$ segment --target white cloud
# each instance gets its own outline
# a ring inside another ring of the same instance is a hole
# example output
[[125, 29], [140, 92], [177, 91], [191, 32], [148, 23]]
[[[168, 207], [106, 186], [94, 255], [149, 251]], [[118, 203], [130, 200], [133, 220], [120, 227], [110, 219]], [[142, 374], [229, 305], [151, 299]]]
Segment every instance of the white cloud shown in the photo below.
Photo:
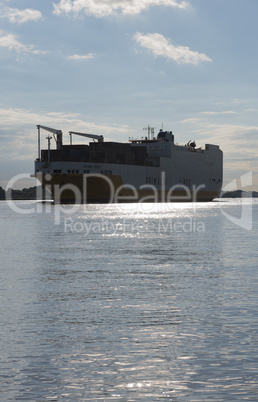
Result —
[[213, 123], [212, 120], [206, 121], [197, 118], [193, 118], [180, 121], [181, 124], [185, 125], [184, 131], [188, 131], [188, 127], [190, 127], [191, 133], [200, 141], [202, 137], [206, 143], [215, 144], [219, 145], [224, 153], [225, 159], [235, 159], [240, 160], [249, 158], [252, 159], [256, 167], [255, 170], [258, 170], [257, 164], [258, 152], [258, 126], [247, 126], [235, 124]]
[[85, 60], [92, 59], [97, 55], [94, 53], [89, 53], [85, 55], [81, 55], [75, 54], [68, 57], [68, 58], [74, 60]]
[[201, 112], [201, 114], [208, 115], [230, 115], [238, 113], [234, 111], [230, 111], [230, 110], [228, 111], [217, 112], [213, 111], [207, 111]]
[[182, 120], [178, 123], [187, 123], [192, 124], [201, 122], [200, 121], [200, 119], [198, 118], [189, 118], [187, 119]]
[[258, 111], [257, 109], [249, 108], [251, 109], [246, 109], [245, 112], [252, 112], [250, 113], [254, 112], [257, 113]]
[[[0, 106], [0, 119], [1, 123], [0, 132], [1, 145], [0, 152], [0, 160], [12, 159], [14, 160], [30, 158], [32, 160], [36, 153], [36, 142], [37, 134], [36, 125], [40, 124], [62, 130], [65, 136], [64, 141], [69, 141], [68, 131], [72, 130], [84, 132], [90, 132], [104, 135], [106, 140], [112, 140], [112, 135], [127, 135], [129, 131], [128, 126], [119, 126], [103, 124], [96, 124], [90, 121], [84, 121], [78, 113], [63, 113], [57, 112], [43, 113], [37, 113], [27, 109], [4, 108]], [[44, 138], [46, 147], [46, 141], [44, 137]]]
[[97, 17], [104, 17], [110, 15], [115, 14], [120, 11], [124, 14], [131, 15], [135, 15], [152, 6], [167, 6], [179, 8], [183, 9], [189, 6], [188, 2], [184, 0], [61, 0], [56, 5], [54, 2], [54, 13], [56, 14], [67, 13], [65, 14], [74, 13], [78, 13], [82, 11], [89, 15], [93, 15]]
[[204, 144], [217, 144], [223, 152], [224, 178], [224, 184], [225, 184], [245, 173], [251, 171], [253, 172], [253, 189], [258, 190], [258, 167], [257, 163], [258, 155], [258, 126], [249, 126], [234, 124], [218, 124], [212, 123], [212, 120], [208, 121], [195, 118], [181, 121], [182, 127], [182, 131], [191, 133], [191, 138], [196, 139], [197, 146], [204, 146]]
[[157, 33], [151, 34], [149, 33], [145, 35], [138, 32], [132, 37], [143, 47], [149, 50], [156, 56], [162, 56], [173, 60], [178, 63], [185, 63], [197, 64], [203, 61], [211, 61], [213, 60], [203, 53], [198, 53], [200, 52], [190, 50], [189, 47], [180, 46], [176, 46], [172, 44], [162, 35]]
[[40, 54], [44, 54], [47, 52], [43, 51], [34, 49], [34, 45], [25, 45], [18, 41], [15, 35], [11, 34], [4, 34], [4, 32], [0, 30], [0, 47], [6, 48], [10, 50], [13, 50], [17, 52], [28, 53], [39, 55]]
[[11, 23], [25, 23], [29, 21], [36, 21], [43, 17], [40, 11], [32, 9], [26, 9], [22, 10], [13, 8], [9, 8], [7, 7], [3, 12], [2, 17], [4, 17], [8, 18]]

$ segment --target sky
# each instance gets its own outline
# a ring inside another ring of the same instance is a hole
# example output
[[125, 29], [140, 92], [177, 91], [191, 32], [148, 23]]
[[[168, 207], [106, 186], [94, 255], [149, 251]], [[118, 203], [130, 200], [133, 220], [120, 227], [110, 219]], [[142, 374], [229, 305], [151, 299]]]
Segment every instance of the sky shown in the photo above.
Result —
[[[183, 144], [195, 139], [198, 148], [208, 143], [220, 145], [224, 156], [224, 183], [225, 189], [234, 179], [238, 188], [242, 188], [240, 177], [252, 171], [252, 183], [247, 189], [258, 190], [258, 53], [257, 49], [258, 27], [258, 0], [54, 0], [0, 0], [0, 185], [5, 189], [10, 179], [19, 174], [29, 174], [34, 172], [34, 161], [37, 156], [37, 124], [63, 130], [64, 142], [69, 143], [69, 131], [79, 131], [104, 135], [105, 140], [127, 142], [129, 137], [140, 138], [147, 132], [142, 129], [150, 124], [157, 134], [160, 128], [173, 131], [176, 143]], [[16, 189], [34, 185], [33, 180], [16, 182]], [[47, 148], [46, 132], [42, 132], [42, 147]], [[88, 141], [79, 137], [78, 142]]]

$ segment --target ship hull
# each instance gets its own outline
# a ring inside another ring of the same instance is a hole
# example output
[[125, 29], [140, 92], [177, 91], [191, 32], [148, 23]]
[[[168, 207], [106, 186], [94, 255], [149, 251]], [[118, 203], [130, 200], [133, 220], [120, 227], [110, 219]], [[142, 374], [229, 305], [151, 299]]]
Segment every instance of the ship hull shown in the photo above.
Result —
[[149, 189], [143, 188], [136, 189], [132, 185], [130, 189], [123, 182], [121, 176], [93, 175], [83, 175], [77, 174], [69, 175], [55, 174], [50, 177], [49, 175], [38, 175], [37, 177], [41, 182], [43, 187], [47, 188], [52, 195], [55, 203], [67, 204], [76, 203], [126, 203], [149, 202], [208, 202], [220, 196], [220, 189], [214, 190], [205, 190], [202, 185], [193, 189], [193, 190], [181, 185], [176, 185], [168, 190], [165, 187], [158, 189], [154, 186]]

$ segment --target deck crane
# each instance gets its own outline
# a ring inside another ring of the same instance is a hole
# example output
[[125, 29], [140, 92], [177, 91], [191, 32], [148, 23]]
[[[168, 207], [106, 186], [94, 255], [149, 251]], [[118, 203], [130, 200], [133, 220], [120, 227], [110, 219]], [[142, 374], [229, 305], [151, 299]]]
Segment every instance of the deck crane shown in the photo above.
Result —
[[61, 148], [62, 150], [62, 144], [63, 146], [62, 140], [62, 136], [63, 134], [61, 130], [58, 130], [44, 126], [40, 125], [37, 125], [38, 133], [38, 159], [40, 159], [40, 129], [43, 129], [52, 133], [53, 133], [54, 138], [56, 142], [56, 149], [60, 150]]
[[77, 135], [82, 136], [96, 140], [98, 140], [98, 142], [102, 142], [104, 141], [104, 137], [101, 135], [91, 134], [76, 132], [71, 131], [69, 132], [70, 138], [70, 145], [72, 145], [72, 134], [73, 134]]

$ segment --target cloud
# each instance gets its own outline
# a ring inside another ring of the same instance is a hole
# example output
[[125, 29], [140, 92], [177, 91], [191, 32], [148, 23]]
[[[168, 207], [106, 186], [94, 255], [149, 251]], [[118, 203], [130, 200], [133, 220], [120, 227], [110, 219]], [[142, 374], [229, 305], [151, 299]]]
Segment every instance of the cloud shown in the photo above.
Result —
[[200, 119], [198, 118], [189, 118], [187, 119], [182, 120], [178, 123], [184, 123], [182, 124], [186, 123], [190, 123], [191, 124], [200, 122]]
[[7, 7], [3, 12], [2, 17], [4, 17], [8, 18], [11, 23], [25, 23], [29, 21], [36, 21], [43, 17], [40, 11], [32, 9], [25, 9], [23, 10], [12, 8]]
[[54, 2], [54, 13], [58, 15], [62, 13], [78, 13], [82, 11], [89, 15], [93, 15], [97, 17], [104, 17], [109, 15], [116, 14], [120, 11], [123, 14], [131, 15], [135, 15], [152, 6], [167, 6], [179, 8], [184, 9], [188, 7], [189, 3], [183, 0], [89, 0], [61, 0], [56, 5]]
[[[81, 132], [90, 132], [104, 135], [106, 140], [112, 140], [112, 136], [121, 134], [128, 135], [128, 126], [117, 126], [113, 125], [97, 124], [81, 119], [80, 115], [76, 113], [59, 113], [55, 112], [47, 113], [37, 113], [27, 109], [9, 108], [0, 107], [0, 120], [1, 121], [0, 134], [1, 145], [0, 152], [0, 160], [26, 160], [33, 161], [36, 155], [36, 144], [37, 132], [36, 125], [40, 124], [62, 130], [64, 134], [64, 142], [68, 143], [69, 139], [68, 132], [71, 130]], [[47, 148], [47, 143], [42, 130], [42, 147]], [[1, 180], [1, 171], [0, 178]]]
[[228, 111], [217, 112], [213, 111], [207, 111], [201, 112], [201, 114], [208, 115], [230, 115], [238, 113], [234, 111], [230, 111], [230, 110]]
[[[37, 154], [37, 132], [36, 125], [40, 124], [62, 130], [64, 134], [64, 143], [69, 144], [69, 136], [68, 132], [72, 130], [80, 132], [87, 132], [99, 134], [103, 134], [107, 141], [112, 140], [115, 134], [118, 138], [121, 134], [128, 135], [128, 127], [124, 126], [111, 126], [103, 124], [97, 124], [81, 119], [80, 115], [75, 113], [59, 113], [55, 112], [47, 113], [39, 113], [26, 109], [5, 108], [0, 106], [0, 119], [1, 123], [0, 130], [0, 186], [5, 188], [9, 180], [14, 176], [21, 173], [33, 173], [34, 168], [33, 164]], [[19, 189], [36, 185], [32, 179], [30, 180], [22, 180], [16, 183], [14, 187]], [[47, 149], [46, 131], [42, 130], [41, 135], [41, 145], [42, 149]], [[87, 139], [77, 138], [73, 137], [73, 143], [87, 143]], [[54, 139], [51, 143], [51, 148], [55, 148]]]
[[179, 121], [182, 125], [181, 131], [191, 133], [191, 138], [195, 139], [198, 147], [207, 144], [217, 144], [223, 152], [224, 180], [224, 185], [243, 174], [250, 171], [253, 171], [253, 189], [258, 190], [258, 167], [257, 163], [258, 155], [258, 126], [249, 125], [251, 126], [236, 124], [215, 124], [210, 121], [208, 122], [201, 119], [193, 119], [195, 118]]
[[[116, 135], [119, 139], [122, 133], [123, 137], [130, 135], [128, 126], [99, 124], [83, 120], [79, 114], [75, 113], [62, 113], [58, 112], [44, 113], [37, 113], [31, 110], [23, 109], [5, 108], [0, 106], [0, 119], [1, 123], [0, 130], [0, 186], [5, 188], [9, 180], [14, 176], [21, 173], [33, 173], [34, 168], [33, 163], [37, 155], [37, 132], [36, 125], [40, 124], [57, 129], [61, 129], [64, 134], [64, 143], [69, 144], [69, 136], [68, 132], [72, 130], [80, 132], [89, 132], [104, 135], [106, 141], [113, 141]], [[36, 185], [32, 180], [22, 180], [16, 183], [14, 187], [19, 189]], [[46, 131], [42, 130], [41, 135], [41, 145], [42, 149], [47, 149]], [[87, 139], [73, 137], [73, 143], [87, 143]], [[54, 139], [51, 143], [51, 148], [55, 148]]]
[[180, 46], [176, 46], [172, 44], [162, 35], [158, 33], [151, 34], [149, 33], [145, 35], [138, 32], [132, 37], [139, 44], [143, 47], [149, 50], [156, 56], [162, 56], [167, 58], [173, 60], [179, 64], [183, 63], [185, 64], [189, 63], [193, 64], [197, 64], [203, 61], [213, 61], [205, 54], [190, 50], [189, 47]]
[[256, 171], [258, 171], [257, 161], [258, 155], [258, 126], [247, 126], [235, 124], [214, 123], [211, 121], [206, 121], [197, 118], [193, 118], [180, 121], [181, 124], [185, 125], [184, 130], [188, 132], [188, 124], [192, 133], [191, 135], [200, 140], [204, 138], [205, 143], [216, 144], [220, 145], [226, 159], [235, 159], [240, 160], [250, 158], [254, 161]]
[[89, 53], [85, 55], [81, 55], [75, 54], [68, 57], [68, 58], [74, 60], [87, 60], [95, 58], [96, 54], [94, 53]]
[[11, 34], [4, 34], [4, 32], [0, 30], [0, 47], [6, 48], [9, 50], [13, 50], [17, 52], [25, 53], [29, 53], [37, 55], [42, 54], [46, 54], [47, 52], [35, 49], [33, 45], [25, 45], [18, 41], [15, 35]]
[[[106, 141], [114, 141], [116, 137], [120, 139], [134, 134], [128, 126], [99, 124], [92, 123], [95, 118], [91, 117], [85, 120], [79, 113], [67, 113], [53, 112], [49, 113], [41, 112], [37, 113], [32, 110], [22, 109], [5, 108], [0, 105], [0, 118], [1, 122], [0, 133], [1, 148], [0, 149], [0, 163], [5, 168], [0, 171], [0, 185], [5, 186], [4, 181], [8, 181], [13, 175], [24, 172], [33, 172], [33, 161], [37, 156], [37, 132], [36, 125], [40, 124], [62, 130], [64, 134], [64, 143], [69, 144], [69, 138], [68, 132], [71, 130], [82, 132], [89, 132], [104, 135]], [[253, 171], [254, 185], [258, 190], [258, 168], [257, 163], [258, 151], [258, 126], [231, 125], [229, 124], [213, 124], [197, 118], [181, 121], [183, 131], [191, 133], [191, 137], [197, 141], [197, 146], [202, 146], [201, 142], [219, 144], [224, 154], [224, 166], [225, 184], [237, 176], [248, 171]], [[42, 131], [42, 149], [47, 147], [46, 132]], [[28, 184], [22, 184], [21, 188], [31, 186]], [[79, 137], [78, 142], [87, 141], [80, 138]], [[51, 147], [55, 146], [53, 141]]]
[[257, 109], [249, 108], [251, 109], [246, 109], [245, 112], [247, 112], [254, 113], [252, 112], [257, 113], [258, 111], [258, 109]]

